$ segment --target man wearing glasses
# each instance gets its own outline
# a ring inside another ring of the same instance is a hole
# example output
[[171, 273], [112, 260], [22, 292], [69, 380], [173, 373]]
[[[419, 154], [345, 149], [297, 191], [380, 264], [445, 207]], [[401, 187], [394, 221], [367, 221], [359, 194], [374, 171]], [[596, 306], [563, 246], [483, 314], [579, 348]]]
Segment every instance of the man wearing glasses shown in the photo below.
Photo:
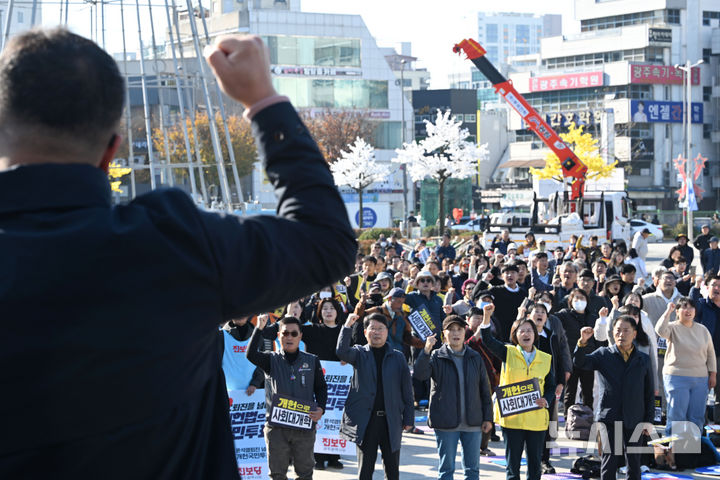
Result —
[[[327, 399], [327, 386], [320, 363], [315, 355], [300, 351], [298, 347], [302, 336], [300, 321], [294, 317], [284, 317], [278, 323], [281, 348], [280, 352], [262, 352], [258, 349], [262, 344], [262, 331], [268, 322], [268, 315], [259, 315], [247, 351], [248, 360], [264, 371], [267, 415], [268, 421], [271, 417], [272, 399], [275, 394], [290, 396], [296, 399], [316, 403], [317, 407], [308, 414], [314, 423], [320, 420], [324, 412]], [[270, 474], [271, 478], [285, 478], [292, 457], [298, 480], [312, 480], [314, 460], [315, 427], [305, 431], [287, 427], [272, 426], [268, 423], [264, 428]]]

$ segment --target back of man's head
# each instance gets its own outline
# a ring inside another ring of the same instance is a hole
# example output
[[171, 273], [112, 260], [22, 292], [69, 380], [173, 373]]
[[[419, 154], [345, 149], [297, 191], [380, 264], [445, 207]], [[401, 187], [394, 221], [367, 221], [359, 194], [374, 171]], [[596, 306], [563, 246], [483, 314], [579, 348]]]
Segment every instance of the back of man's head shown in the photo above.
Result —
[[[94, 154], [103, 152], [111, 142], [122, 114], [125, 92], [124, 81], [114, 60], [93, 42], [61, 28], [53, 29], [34, 29], [13, 37], [0, 56], [0, 140], [6, 155], [21, 147], [25, 151], [43, 154], [70, 155], [84, 153]], [[65, 144], [67, 148], [59, 151]]]

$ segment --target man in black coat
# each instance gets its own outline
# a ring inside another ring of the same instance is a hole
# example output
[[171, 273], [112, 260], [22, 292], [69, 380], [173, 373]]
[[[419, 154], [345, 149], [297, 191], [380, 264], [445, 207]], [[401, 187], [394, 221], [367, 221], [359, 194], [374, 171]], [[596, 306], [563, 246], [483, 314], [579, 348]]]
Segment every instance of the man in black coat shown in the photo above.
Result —
[[694, 252], [692, 248], [688, 243], [688, 238], [686, 234], [682, 233], [676, 236], [676, 241], [678, 242], [677, 247], [681, 251], [682, 255], [686, 260], [688, 268], [691, 266], [694, 259]]
[[[279, 199], [276, 216], [237, 217], [199, 210], [185, 192], [175, 189], [155, 190], [124, 205], [113, 206], [106, 170], [120, 144], [118, 132], [126, 89], [115, 61], [95, 44], [63, 29], [36, 30], [14, 36], [0, 55], [0, 243], [4, 279], [0, 291], [3, 319], [0, 347], [2, 434], [0, 438], [0, 478], [80, 478], [126, 479], [131, 478], [238, 478], [238, 471], [229, 416], [227, 392], [218, 351], [218, 327], [229, 319], [265, 311], [323, 288], [352, 271], [357, 244], [342, 201], [325, 160], [287, 98], [278, 96], [272, 85], [267, 51], [259, 37], [223, 37], [211, 49], [208, 59], [227, 95], [243, 104], [257, 140], [258, 154]], [[323, 249], [314, 248], [322, 237]]]
[[702, 258], [703, 252], [709, 248], [709, 239], [713, 236], [710, 231], [710, 224], [704, 224], [701, 228], [701, 234], [696, 237], [693, 244], [699, 252], [699, 256], [702, 263]]
[[[620, 316], [613, 322], [612, 333], [616, 343], [612, 346], [600, 348], [591, 353], [589, 344], [594, 335], [593, 327], [585, 327], [580, 331], [581, 337], [575, 350], [574, 361], [576, 367], [585, 370], [599, 372], [601, 398], [595, 420], [603, 425], [604, 431], [600, 431], [603, 447], [601, 466], [601, 480], [612, 480], [616, 478], [618, 461], [617, 456], [622, 455], [626, 447], [641, 446], [639, 441], [630, 442], [630, 438], [639, 438], [638, 428], [647, 436], [653, 429], [652, 423], [655, 410], [652, 371], [649, 356], [637, 350], [633, 342], [636, 337], [638, 325], [631, 316]], [[640, 453], [626, 453], [629, 480], [640, 480]], [[622, 425], [622, 445], [616, 445], [615, 429]]]

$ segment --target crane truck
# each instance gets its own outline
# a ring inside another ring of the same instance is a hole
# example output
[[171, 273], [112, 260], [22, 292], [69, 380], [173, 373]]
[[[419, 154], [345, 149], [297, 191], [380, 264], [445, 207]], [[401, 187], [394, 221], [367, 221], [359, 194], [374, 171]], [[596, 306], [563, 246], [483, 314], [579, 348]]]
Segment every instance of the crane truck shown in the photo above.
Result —
[[567, 243], [572, 235], [582, 236], [585, 243], [593, 235], [609, 241], [630, 243], [630, 202], [625, 191], [612, 192], [586, 193], [585, 188], [588, 168], [545, 120], [514, 87], [511, 80], [505, 78], [487, 58], [485, 49], [474, 39], [464, 39], [452, 48], [455, 53], [465, 53], [467, 57], [492, 84], [495, 90], [522, 118], [525, 123], [560, 160], [563, 176], [569, 180], [569, 190], [554, 193], [544, 200], [534, 195], [530, 219], [511, 213], [492, 214], [486, 228], [485, 242], [488, 247], [494, 235], [508, 228], [512, 240], [520, 242], [527, 232], [534, 232], [537, 242], [544, 240], [549, 247]]

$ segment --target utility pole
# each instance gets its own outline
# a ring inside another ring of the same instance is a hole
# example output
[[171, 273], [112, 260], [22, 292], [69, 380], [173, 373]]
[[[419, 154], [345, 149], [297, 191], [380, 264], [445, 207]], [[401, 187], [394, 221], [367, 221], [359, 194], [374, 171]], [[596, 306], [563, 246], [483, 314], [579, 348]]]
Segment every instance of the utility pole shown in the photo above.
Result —
[[[401, 140], [404, 147], [406, 139], [405, 108], [404, 72], [405, 66], [407, 62], [404, 58], [400, 62], [401, 67], [400, 71], [401, 81], [400, 80], [401, 86]], [[404, 163], [401, 167], [403, 174], [403, 225], [405, 226], [406, 236], [410, 234], [409, 226], [407, 225], [408, 213], [408, 204], [407, 167]]]

